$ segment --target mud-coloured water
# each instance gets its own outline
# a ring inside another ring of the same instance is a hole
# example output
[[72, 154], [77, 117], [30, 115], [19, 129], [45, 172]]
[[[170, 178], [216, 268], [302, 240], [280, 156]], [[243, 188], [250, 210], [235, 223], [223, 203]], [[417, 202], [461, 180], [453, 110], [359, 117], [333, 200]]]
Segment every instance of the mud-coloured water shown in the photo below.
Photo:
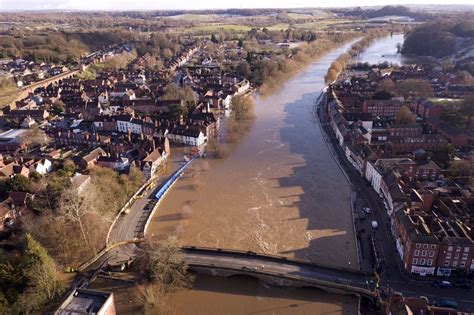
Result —
[[[266, 97], [255, 96], [255, 120], [250, 131], [233, 149], [228, 157], [220, 160], [212, 159], [199, 160], [175, 185], [162, 201], [147, 233], [156, 239], [164, 239], [169, 233], [177, 233], [182, 244], [254, 251], [298, 258], [338, 266], [357, 268], [357, 253], [350, 204], [351, 188], [329, 151], [315, 115], [314, 103], [324, 86], [324, 76], [332, 61], [348, 49], [349, 44], [331, 52], [286, 82], [279, 88]], [[254, 279], [242, 278], [225, 279], [199, 276], [193, 289], [170, 295], [169, 306], [179, 314], [316, 314], [331, 313], [357, 314], [357, 298], [329, 294], [315, 289], [283, 289], [264, 286]]]
[[351, 191], [348, 182], [331, 155], [314, 114], [314, 103], [324, 85], [324, 76], [331, 62], [347, 49], [348, 45], [332, 52], [289, 80], [279, 89], [264, 98], [255, 96], [255, 121], [250, 131], [224, 160], [209, 159], [197, 161], [194, 166], [195, 170], [187, 172], [162, 201], [149, 229], [154, 238], [162, 239], [168, 233], [179, 232], [181, 244], [254, 251], [287, 256], [340, 266], [357, 267], [357, 259], [350, 204]]

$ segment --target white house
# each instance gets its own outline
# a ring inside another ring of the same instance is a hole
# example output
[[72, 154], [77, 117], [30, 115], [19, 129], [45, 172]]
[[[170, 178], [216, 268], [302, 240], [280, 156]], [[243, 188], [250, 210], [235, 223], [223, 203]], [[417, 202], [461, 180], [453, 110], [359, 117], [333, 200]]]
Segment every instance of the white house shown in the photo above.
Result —
[[190, 127], [186, 126], [176, 126], [168, 135], [168, 139], [173, 143], [182, 144], [190, 146], [201, 146], [206, 142], [207, 138], [199, 127], [194, 126]]
[[380, 186], [382, 178], [382, 172], [379, 166], [374, 163], [367, 161], [366, 165], [365, 176], [365, 177], [371, 184], [376, 193], [380, 195]]
[[40, 159], [30, 166], [30, 169], [29, 167], [30, 172], [36, 172], [42, 175], [46, 174], [52, 171], [52, 163], [50, 160], [46, 159]]

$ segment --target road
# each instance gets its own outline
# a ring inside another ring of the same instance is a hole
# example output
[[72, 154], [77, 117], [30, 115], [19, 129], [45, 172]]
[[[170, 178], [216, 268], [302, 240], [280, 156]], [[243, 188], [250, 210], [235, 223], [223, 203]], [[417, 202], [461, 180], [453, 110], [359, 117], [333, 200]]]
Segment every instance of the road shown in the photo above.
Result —
[[406, 296], [427, 296], [431, 302], [445, 298], [456, 299], [461, 309], [466, 310], [474, 310], [474, 299], [472, 291], [461, 289], [442, 289], [432, 286], [433, 281], [425, 280], [415, 279], [408, 275], [404, 269], [396, 248], [394, 239], [391, 233], [390, 224], [390, 219], [380, 198], [368, 183], [353, 167], [347, 160], [343, 151], [333, 134], [328, 122], [327, 112], [322, 106], [318, 112], [323, 127], [329, 137], [329, 141], [338, 161], [356, 189], [357, 199], [362, 199], [372, 209], [372, 213], [368, 216], [367, 221], [376, 220], [379, 224], [379, 229], [372, 231], [372, 235], [375, 239], [381, 250], [381, 255], [384, 261], [384, 268], [381, 274], [381, 286], [385, 288], [391, 288], [402, 293]]
[[[155, 187], [146, 191], [141, 198], [137, 198], [132, 204], [128, 213], [120, 215], [113, 227], [110, 233], [108, 244], [113, 244], [134, 239], [143, 237], [144, 226], [153, 208], [157, 201], [155, 195], [159, 189], [168, 179], [183, 163], [181, 154], [174, 157], [169, 157], [173, 160], [167, 162], [167, 168], [163, 175], [155, 179]], [[100, 257], [92, 264], [86, 270], [95, 270], [101, 267], [105, 262], [114, 260], [118, 261], [136, 258], [137, 248], [135, 244], [129, 244], [113, 249]]]
[[374, 290], [374, 279], [371, 275], [367, 275], [360, 272], [350, 270], [346, 270], [297, 261], [274, 256], [268, 256], [252, 253], [211, 249], [189, 248], [184, 248], [183, 252], [185, 260], [190, 267], [194, 265], [201, 266], [207, 266], [211, 268], [229, 268], [246, 273], [246, 271], [257, 272], [260, 274], [279, 277], [297, 277], [310, 283], [313, 281], [321, 281], [343, 285], [367, 291], [368, 296]]

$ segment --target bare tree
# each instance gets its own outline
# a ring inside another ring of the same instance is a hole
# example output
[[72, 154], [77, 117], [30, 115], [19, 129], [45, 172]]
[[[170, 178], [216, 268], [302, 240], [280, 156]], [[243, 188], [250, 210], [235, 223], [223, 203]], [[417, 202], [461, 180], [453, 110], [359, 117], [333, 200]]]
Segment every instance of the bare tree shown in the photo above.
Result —
[[61, 195], [59, 203], [59, 209], [62, 214], [67, 218], [79, 225], [83, 240], [87, 246], [91, 247], [92, 250], [94, 250], [91, 246], [85, 231], [84, 220], [85, 215], [89, 212], [93, 210], [93, 198], [94, 193], [90, 188], [80, 194], [77, 189], [69, 188], [65, 189]]
[[35, 125], [22, 135], [22, 140], [26, 148], [26, 151], [29, 152], [32, 147], [45, 145], [49, 143], [49, 139], [47, 135], [39, 128]]
[[187, 265], [184, 261], [179, 248], [177, 236], [170, 236], [166, 241], [158, 244], [151, 243], [147, 244], [146, 249], [147, 262], [146, 263], [146, 273], [149, 280], [154, 283], [162, 284], [166, 290], [173, 290], [177, 288], [185, 288], [191, 286], [193, 279], [187, 272]]
[[153, 283], [149, 284], [142, 285], [137, 288], [137, 293], [136, 295], [138, 300], [143, 306], [143, 310], [145, 314], [168, 314], [171, 312], [167, 306], [167, 294], [165, 289], [159, 284]]

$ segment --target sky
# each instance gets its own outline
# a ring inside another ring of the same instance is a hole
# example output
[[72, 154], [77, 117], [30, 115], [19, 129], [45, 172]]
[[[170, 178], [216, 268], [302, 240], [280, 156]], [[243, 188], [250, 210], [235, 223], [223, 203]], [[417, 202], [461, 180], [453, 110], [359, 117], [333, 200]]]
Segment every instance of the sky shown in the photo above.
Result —
[[[317, 1], [313, 0], [202, 0], [198, 1], [182, 0], [0, 0], [0, 11], [46, 10], [162, 10], [185, 9], [191, 10], [208, 9], [243, 8], [287, 8], [310, 7], [324, 7], [365, 6], [385, 5], [394, 4], [393, 0], [341, 0], [337, 1], [331, 0], [321, 0]], [[396, 4], [472, 4], [472, 0], [396, 0]]]

